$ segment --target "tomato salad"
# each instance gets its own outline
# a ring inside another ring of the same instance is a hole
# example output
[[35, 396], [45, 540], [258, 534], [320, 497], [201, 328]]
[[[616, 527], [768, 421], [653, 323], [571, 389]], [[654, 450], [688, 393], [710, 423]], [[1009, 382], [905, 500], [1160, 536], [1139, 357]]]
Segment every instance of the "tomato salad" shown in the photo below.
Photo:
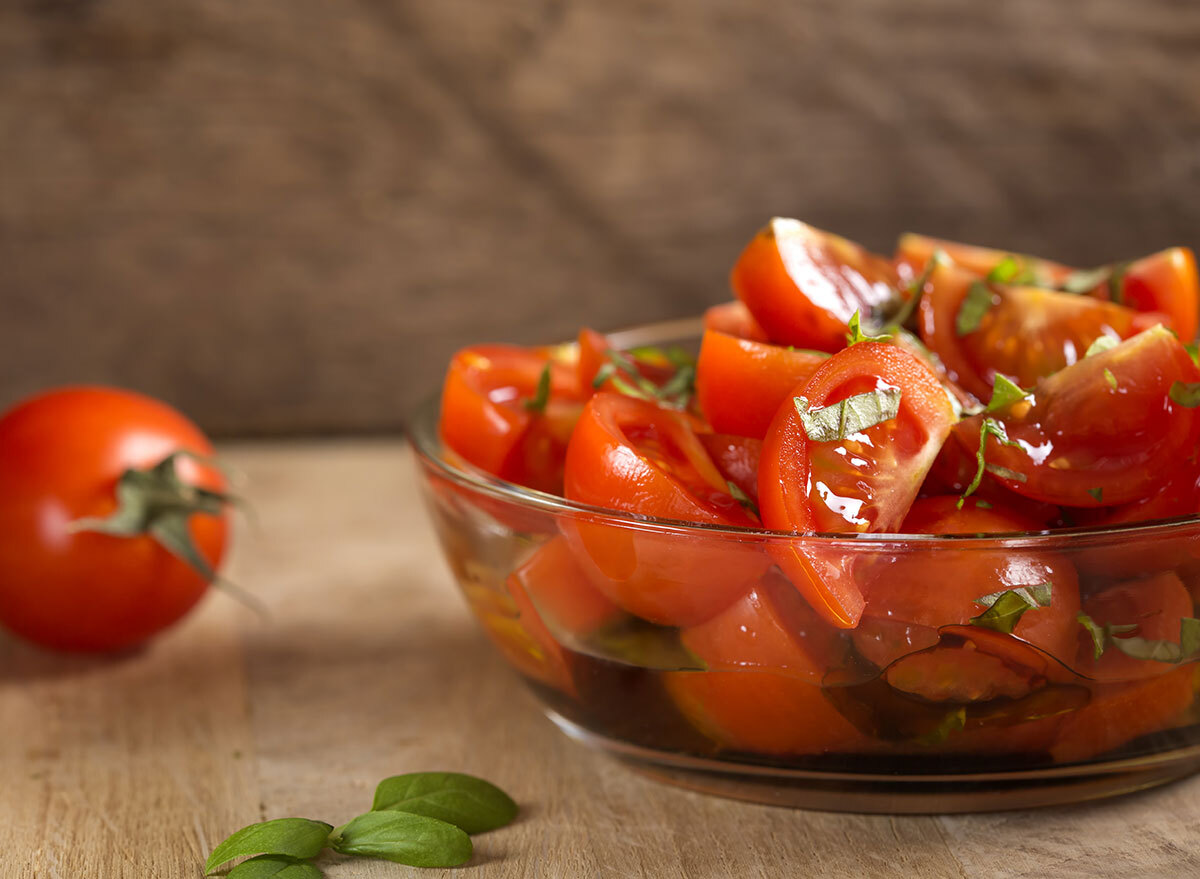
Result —
[[[1200, 653], [1200, 558], [1149, 559], [1135, 550], [1112, 551], [1094, 571], [1069, 553], [1006, 547], [1002, 537], [1194, 516], [1200, 513], [1200, 378], [1196, 348], [1200, 293], [1192, 251], [1178, 248], [1085, 270], [1036, 257], [907, 234], [890, 258], [795, 220], [775, 218], [749, 242], [730, 274], [736, 300], [709, 308], [697, 356], [676, 348], [617, 348], [601, 333], [584, 328], [575, 343], [556, 347], [474, 346], [454, 355], [444, 387], [439, 428], [449, 458], [511, 482], [638, 518], [798, 536], [756, 544], [689, 542], [676, 531], [615, 529], [601, 521], [566, 517], [508, 580], [525, 640], [538, 659], [518, 667], [563, 694], [579, 697], [572, 644], [669, 642], [682, 659], [659, 676], [660, 692], [677, 716], [719, 749], [758, 756], [905, 751], [1036, 753], [1062, 763], [1089, 759], [1145, 735], [1190, 722], [1196, 677], [1188, 663]], [[918, 554], [831, 554], [828, 542], [803, 536], [871, 533], [998, 536], [985, 547], [966, 541]], [[514, 531], [546, 531], [496, 508], [495, 517]]]

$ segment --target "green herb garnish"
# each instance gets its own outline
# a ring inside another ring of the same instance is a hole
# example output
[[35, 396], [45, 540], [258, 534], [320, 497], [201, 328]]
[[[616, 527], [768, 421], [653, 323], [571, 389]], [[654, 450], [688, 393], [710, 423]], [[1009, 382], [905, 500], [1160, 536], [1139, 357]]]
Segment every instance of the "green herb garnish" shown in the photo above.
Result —
[[852, 396], [833, 405], [812, 408], [805, 397], [795, 397], [793, 402], [809, 439], [814, 442], [828, 442], [844, 440], [867, 429], [895, 418], [899, 411], [901, 392], [900, 388], [884, 388]]
[[744, 508], [753, 513], [756, 517], [760, 517], [760, 513], [758, 507], [755, 503], [736, 483], [731, 480], [726, 480], [730, 495]]
[[1014, 254], [1006, 254], [991, 270], [987, 276], [987, 282], [1017, 285], [1025, 285], [1036, 284], [1038, 280], [1036, 273], [1026, 263], [1026, 258], [1019, 258]]
[[1200, 367], [1200, 343], [1194, 342], [1184, 344], [1185, 349], [1196, 365]]
[[995, 377], [992, 396], [984, 411], [989, 412], [994, 412], [1007, 407], [1028, 397], [1030, 392], [1025, 391], [1005, 376], [997, 373]]
[[472, 856], [473, 846], [467, 833], [453, 824], [423, 815], [397, 811], [372, 811], [356, 817], [333, 833], [330, 838], [330, 848], [341, 854], [371, 858], [378, 858], [417, 867], [451, 867], [463, 864]]
[[1180, 623], [1180, 638], [1178, 642], [1132, 636], [1120, 637], [1139, 628], [1134, 624], [1098, 624], [1086, 613], [1080, 612], [1076, 618], [1092, 638], [1094, 657], [1098, 660], [1108, 647], [1114, 647], [1124, 654], [1136, 659], [1178, 664], [1194, 657], [1200, 652], [1200, 618], [1182, 617]]
[[607, 362], [601, 366], [593, 380], [593, 387], [598, 389], [610, 380], [615, 389], [622, 394], [678, 409], [686, 409], [694, 393], [695, 365], [682, 349], [670, 349], [666, 352], [656, 349], [635, 349], [633, 350], [654, 351], [656, 359], [675, 364], [676, 369], [669, 379], [659, 387], [641, 374], [636, 360], [627, 352], [612, 350], [606, 352]]
[[983, 318], [995, 303], [992, 291], [981, 281], [974, 281], [970, 286], [957, 314], [955, 325], [957, 335], [961, 337], [976, 331], [979, 327]]
[[969, 620], [970, 624], [1010, 635], [1025, 612], [1034, 608], [1050, 606], [1052, 599], [1052, 585], [1048, 582], [1032, 586], [1023, 586], [975, 598], [975, 604], [987, 608], [983, 613]]
[[1105, 334], [1097, 337], [1089, 346], [1086, 350], [1084, 355], [1085, 359], [1112, 349], [1118, 345], [1119, 341], [1111, 336]]
[[1059, 288], [1064, 292], [1080, 295], [1088, 293], [1111, 278], [1113, 269], [1108, 266], [1095, 267], [1097, 268], [1078, 270], [1071, 273], [1060, 283]]
[[1108, 278], [1108, 283], [1109, 293], [1111, 301], [1117, 304], [1124, 304], [1124, 278], [1130, 262], [1123, 262], [1114, 265]]
[[1106, 381], [1110, 387], [1115, 390], [1118, 388], [1118, 381], [1110, 368], [1105, 368], [1103, 372]]
[[517, 806], [509, 796], [493, 784], [469, 775], [451, 772], [423, 772], [393, 776], [381, 781], [376, 788], [372, 811], [402, 811], [434, 818], [453, 824], [470, 835], [495, 829], [510, 823], [517, 813]]
[[1003, 444], [1019, 448], [1020, 444], [1008, 438], [1007, 433], [1002, 423], [992, 418], [985, 418], [981, 425], [979, 446], [977, 452], [977, 470], [972, 480], [958, 500], [957, 508], [961, 509], [966, 499], [977, 490], [982, 481], [985, 470], [1014, 481], [1025, 482], [1026, 475], [1007, 468], [987, 463], [985, 459], [986, 442], [989, 436], [993, 436]]
[[313, 858], [325, 847], [333, 827], [327, 823], [301, 818], [282, 818], [249, 825], [234, 833], [215, 848], [205, 863], [205, 874], [210, 873], [231, 859], [248, 855], [263, 855], [282, 856], [289, 859], [304, 860]]
[[863, 341], [879, 342], [883, 342], [892, 338], [891, 334], [871, 335], [862, 332], [860, 318], [860, 313], [857, 309], [849, 319], [848, 326], [849, 332], [846, 334], [847, 346], [851, 346]]
[[1190, 383], [1175, 381], [1169, 390], [1168, 395], [1171, 400], [1181, 406], [1188, 408], [1195, 408], [1200, 405], [1200, 382]]
[[1087, 489], [1087, 493], [1095, 499], [1098, 503], [1102, 503], [1103, 493], [1103, 487], [1095, 487]]
[[302, 859], [294, 859], [278, 855], [260, 855], [239, 863], [227, 873], [225, 879], [321, 879], [323, 872], [310, 861]]
[[550, 397], [551, 383], [551, 363], [546, 363], [539, 376], [534, 397], [524, 401], [525, 409], [536, 414], [544, 413]]

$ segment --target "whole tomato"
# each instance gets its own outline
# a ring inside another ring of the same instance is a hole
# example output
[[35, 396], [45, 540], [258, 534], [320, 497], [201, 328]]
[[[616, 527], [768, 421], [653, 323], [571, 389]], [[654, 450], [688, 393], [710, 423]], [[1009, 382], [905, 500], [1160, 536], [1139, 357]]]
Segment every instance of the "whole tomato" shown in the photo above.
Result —
[[139, 644], [182, 617], [205, 593], [225, 552], [228, 529], [225, 480], [219, 471], [205, 462], [214, 449], [195, 425], [167, 405], [136, 393], [104, 387], [76, 387], [49, 391], [24, 401], [0, 417], [0, 623], [18, 635], [50, 648], [81, 651], [117, 650]]

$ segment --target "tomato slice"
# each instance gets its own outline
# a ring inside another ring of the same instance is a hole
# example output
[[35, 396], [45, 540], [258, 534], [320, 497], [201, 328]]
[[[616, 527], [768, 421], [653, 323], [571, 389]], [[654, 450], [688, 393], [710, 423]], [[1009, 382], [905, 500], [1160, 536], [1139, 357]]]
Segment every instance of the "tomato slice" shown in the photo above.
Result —
[[[505, 345], [478, 345], [461, 350], [452, 358], [443, 389], [439, 427], [440, 435], [448, 447], [477, 468], [501, 478], [547, 492], [560, 493], [566, 443], [581, 411], [581, 394], [574, 364], [558, 360], [553, 349], [531, 349]], [[537, 397], [540, 378], [547, 367], [550, 371], [549, 397], [540, 411], [527, 405]]]
[[771, 754], [861, 750], [868, 742], [825, 698], [820, 685], [824, 672], [843, 660], [847, 645], [832, 628], [822, 621], [783, 577], [769, 572], [751, 591], [713, 619], [682, 631], [682, 643], [710, 669], [705, 672], [679, 672], [665, 675], [666, 688], [684, 715], [702, 732], [722, 746], [736, 750]]
[[791, 219], [775, 218], [748, 244], [732, 270], [731, 281], [734, 291], [774, 343], [834, 352], [844, 346], [848, 321], [857, 310], [867, 323], [897, 302], [898, 277], [889, 260], [871, 253], [851, 241]]
[[1178, 404], [1168, 395], [1175, 382], [1200, 382], [1200, 372], [1174, 334], [1160, 327], [1147, 331], [1107, 351], [1093, 355], [1039, 382], [1032, 396], [990, 415], [980, 414], [964, 420], [955, 427], [955, 435], [968, 451], [978, 450], [985, 417], [1000, 422], [1013, 445], [1001, 444], [993, 434], [988, 437], [984, 455], [995, 478], [1009, 490], [1029, 498], [1063, 506], [1088, 507], [1135, 502], [1159, 488], [1196, 453], [1198, 421], [1195, 410]]
[[715, 431], [762, 439], [776, 412], [795, 386], [804, 383], [829, 356], [823, 353], [799, 350], [742, 339], [709, 329], [704, 334], [697, 365], [697, 395], [702, 412]]
[[1099, 626], [1134, 626], [1131, 630], [1112, 633], [1113, 640], [1096, 659], [1093, 638], [1081, 628], [1078, 633], [1079, 651], [1078, 669], [1087, 677], [1105, 682], [1131, 680], [1159, 676], [1173, 669], [1169, 663], [1127, 655], [1117, 645], [1118, 639], [1136, 638], [1179, 644], [1182, 618], [1194, 616], [1193, 602], [1189, 592], [1177, 575], [1172, 572], [1162, 572], [1149, 577], [1118, 584], [1085, 599], [1082, 610]]
[[956, 265], [979, 277], [985, 277], [1003, 263], [1011, 263], [1013, 276], [1025, 282], [1043, 286], [1058, 286], [1076, 270], [1065, 265], [1030, 255], [972, 245], [906, 232], [897, 242], [895, 260], [905, 274], [915, 277], [920, 274], [936, 252], [940, 250]]
[[[781, 406], [764, 442], [759, 481], [759, 499], [762, 521], [772, 529], [795, 532], [857, 532], [898, 530], [955, 418], [949, 398], [935, 376], [913, 355], [892, 344], [863, 342], [840, 351], [822, 365], [804, 386], [793, 390], [808, 401], [810, 415], [818, 409], [829, 409], [857, 395], [900, 397], [893, 417], [836, 440], [811, 439], [797, 406]], [[862, 614], [863, 596], [846, 566], [851, 561], [842, 554], [827, 558], [801, 540], [778, 548], [776, 561], [818, 611], [837, 626], [853, 628]]]
[[[578, 372], [579, 384], [585, 396], [597, 390], [595, 383], [596, 377], [605, 365], [613, 363], [614, 352], [620, 354], [623, 362], [629, 364], [635, 375], [622, 374], [618, 376], [628, 382], [633, 381], [637, 375], [648, 381], [651, 385], [662, 386], [675, 374], [679, 366], [668, 359], [663, 351], [656, 349], [640, 349], [635, 352], [617, 351], [605, 335], [584, 327], [578, 335]], [[599, 390], [620, 392], [614, 377], [601, 382]]]
[[[630, 397], [600, 391], [589, 401], [568, 446], [564, 495], [570, 500], [638, 515], [693, 523], [753, 527], [758, 523], [730, 493], [728, 484], [698, 438], [690, 416]], [[579, 564], [600, 591], [625, 610], [648, 621], [668, 625], [690, 625], [711, 617], [747, 591], [768, 564], [766, 556], [749, 544], [718, 540], [712, 536], [692, 538], [668, 531], [578, 517], [562, 524]]]
[[[921, 339], [937, 354], [950, 377], [982, 400], [988, 399], [997, 372], [1026, 388], [1034, 382], [1082, 359], [1089, 346], [1101, 336], [1125, 339], [1153, 325], [1157, 319], [1114, 304], [1080, 296], [1033, 287], [992, 285], [953, 265], [941, 264], [932, 269], [919, 312]], [[977, 320], [963, 324], [963, 319], [976, 303], [983, 313]]]
[[544, 544], [513, 574], [536, 609], [536, 614], [550, 630], [558, 634], [557, 640], [574, 638], [582, 639], [623, 617], [621, 610], [594, 587], [579, 568], [567, 541], [559, 536]]
[[735, 300], [730, 302], [718, 304], [707, 309], [704, 314], [703, 325], [705, 330], [712, 330], [743, 339], [762, 342], [769, 341], [766, 331], [759, 325], [743, 302]]
[[1125, 267], [1114, 269], [1119, 282], [1115, 297], [1112, 283], [1106, 278], [1087, 294], [1096, 298], [1115, 301], [1141, 312], [1156, 312], [1166, 315], [1170, 327], [1184, 340], [1195, 340], [1200, 322], [1200, 284], [1198, 280], [1195, 256], [1189, 248], [1173, 247], [1128, 263]]
[[757, 506], [758, 488], [758, 472], [762, 449], [762, 441], [753, 438], [724, 434], [698, 434], [699, 438], [709, 453], [723, 478], [737, 487], [750, 502]]

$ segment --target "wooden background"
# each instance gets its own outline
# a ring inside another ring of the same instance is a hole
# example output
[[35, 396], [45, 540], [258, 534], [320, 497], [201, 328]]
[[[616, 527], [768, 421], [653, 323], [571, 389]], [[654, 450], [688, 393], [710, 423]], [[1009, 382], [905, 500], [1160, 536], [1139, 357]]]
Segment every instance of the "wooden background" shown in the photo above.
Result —
[[585, 322], [601, 328], [690, 313], [725, 296], [725, 274], [744, 240], [772, 213], [797, 215], [884, 249], [906, 227], [1047, 253], [1084, 264], [1196, 241], [1200, 218], [1200, 7], [1191, 0], [1008, 0], [1001, 4], [960, 0], [610, 0], [590, 3], [561, 0], [286, 0], [14, 0], [0, 5], [0, 406], [38, 387], [69, 381], [114, 381], [166, 397], [220, 435], [394, 430], [411, 404], [434, 387], [448, 353], [470, 340], [554, 340]]

